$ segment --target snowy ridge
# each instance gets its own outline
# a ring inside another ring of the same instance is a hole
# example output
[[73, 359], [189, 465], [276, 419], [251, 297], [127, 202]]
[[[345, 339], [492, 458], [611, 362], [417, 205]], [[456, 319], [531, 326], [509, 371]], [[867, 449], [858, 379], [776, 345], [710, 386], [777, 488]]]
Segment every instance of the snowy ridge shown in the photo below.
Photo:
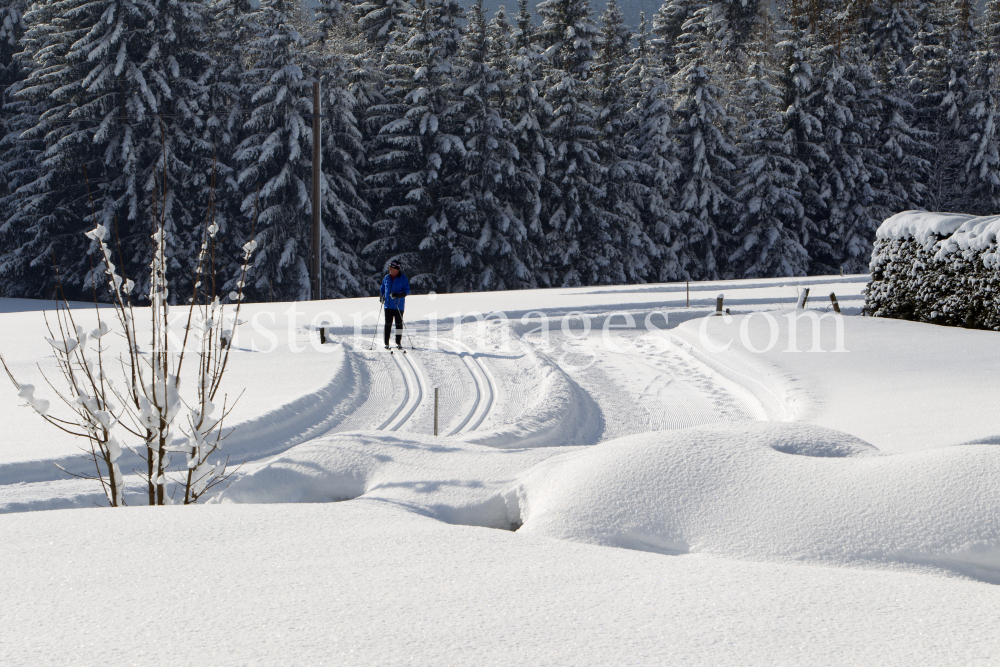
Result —
[[506, 506], [502, 496], [503, 488], [516, 480], [520, 471], [560, 452], [549, 448], [499, 451], [493, 448], [413, 434], [345, 433], [320, 438], [295, 448], [247, 475], [217, 498], [219, 503], [258, 503], [325, 502], [361, 499], [389, 502], [448, 523], [509, 529]]
[[745, 406], [745, 414], [749, 420], [768, 421], [786, 421], [789, 417], [787, 407], [767, 385], [750, 375], [705, 354], [683, 339], [668, 334], [669, 339], [685, 354], [696, 360], [718, 376], [718, 382], [741, 400]]

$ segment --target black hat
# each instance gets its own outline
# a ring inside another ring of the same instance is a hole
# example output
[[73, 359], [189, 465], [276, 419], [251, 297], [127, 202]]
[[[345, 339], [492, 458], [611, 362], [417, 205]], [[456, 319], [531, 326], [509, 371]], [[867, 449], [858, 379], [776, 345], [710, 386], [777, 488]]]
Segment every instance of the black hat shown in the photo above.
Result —
[[398, 270], [402, 267], [401, 266], [400, 262], [397, 260], [393, 260], [389, 262], [388, 266], [389, 268], [393, 268]]

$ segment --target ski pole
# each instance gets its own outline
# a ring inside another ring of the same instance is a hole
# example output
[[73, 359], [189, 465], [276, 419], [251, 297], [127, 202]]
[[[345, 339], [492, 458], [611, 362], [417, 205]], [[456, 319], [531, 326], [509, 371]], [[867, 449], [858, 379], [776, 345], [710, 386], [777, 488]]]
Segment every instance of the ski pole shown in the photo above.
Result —
[[401, 315], [400, 322], [403, 323], [403, 329], [408, 341], [410, 342], [411, 348], [411, 349], [415, 350], [416, 349], [412, 342], [412, 338], [409, 336], [409, 332], [405, 328], [405, 323], [402, 322], [402, 317]]
[[383, 309], [382, 306], [383, 302], [381, 298], [380, 300], [379, 313], [377, 319], [375, 330], [373, 333], [372, 342], [371, 340], [370, 350], [374, 349], [373, 348], [375, 336], [377, 335], [378, 329], [378, 324], [380, 321], [381, 313]]

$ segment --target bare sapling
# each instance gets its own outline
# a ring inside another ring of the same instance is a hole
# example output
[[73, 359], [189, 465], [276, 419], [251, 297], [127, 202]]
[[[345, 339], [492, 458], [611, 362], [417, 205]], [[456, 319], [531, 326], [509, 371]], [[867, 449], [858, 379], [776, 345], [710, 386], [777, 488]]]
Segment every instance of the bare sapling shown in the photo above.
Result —
[[[94, 218], [96, 226], [85, 234], [96, 244], [102, 260], [94, 274], [97, 327], [89, 332], [77, 325], [64, 293], [55, 311], [54, 325], [46, 315], [50, 344], [67, 388], [60, 390], [39, 366], [46, 383], [72, 414], [57, 416], [50, 413], [50, 401], [34, 396], [35, 386], [19, 383], [1, 354], [0, 363], [29, 406], [51, 424], [72, 435], [87, 439], [83, 451], [94, 466], [94, 473], [70, 475], [99, 481], [111, 506], [124, 506], [124, 478], [118, 461], [125, 449], [144, 459], [145, 465], [133, 471], [145, 482], [149, 505], [196, 503], [204, 494], [230, 477], [228, 457], [222, 459], [220, 449], [227, 435], [222, 425], [235, 403], [218, 396], [229, 361], [243, 297], [243, 288], [257, 244], [253, 238], [243, 246], [239, 278], [225, 305], [215, 293], [214, 253], [217, 230], [211, 201], [195, 268], [193, 292], [182, 320], [182, 332], [171, 331], [171, 311], [166, 250], [168, 235], [159, 216], [154, 234], [148, 298], [149, 345], [140, 344], [137, 316], [144, 313], [131, 302], [135, 283], [119, 274], [109, 244], [109, 231]], [[112, 299], [110, 309], [97, 307], [97, 276], [102, 274]], [[184, 377], [194, 377], [194, 390], [182, 396], [181, 381], [187, 355], [196, 357]], [[171, 454], [183, 454], [183, 464], [171, 469]], [[121, 338], [125, 351], [112, 352], [115, 337]], [[116, 337], [107, 321], [116, 321]], [[114, 318], [103, 316], [111, 309]], [[154, 216], [157, 201], [153, 193]]]

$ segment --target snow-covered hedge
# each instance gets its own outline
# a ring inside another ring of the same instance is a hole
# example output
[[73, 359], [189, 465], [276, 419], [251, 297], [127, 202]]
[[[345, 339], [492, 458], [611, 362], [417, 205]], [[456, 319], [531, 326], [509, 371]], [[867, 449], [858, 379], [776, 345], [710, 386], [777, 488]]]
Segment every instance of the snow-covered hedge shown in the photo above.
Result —
[[907, 211], [887, 219], [878, 230], [870, 266], [871, 281], [867, 289], [866, 312], [873, 316], [888, 317], [970, 328], [1000, 330], [1000, 255], [996, 238], [1000, 230], [1000, 216], [980, 217], [965, 215]]

